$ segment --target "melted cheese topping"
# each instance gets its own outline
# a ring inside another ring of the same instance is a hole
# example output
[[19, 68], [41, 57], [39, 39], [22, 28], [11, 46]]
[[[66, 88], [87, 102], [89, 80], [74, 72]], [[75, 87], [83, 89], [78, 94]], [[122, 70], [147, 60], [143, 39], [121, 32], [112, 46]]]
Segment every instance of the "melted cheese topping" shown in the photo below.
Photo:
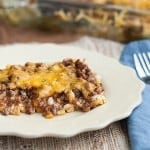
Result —
[[[10, 76], [12, 77], [10, 82], [16, 85], [17, 89], [18, 88], [26, 89], [27, 87], [30, 88], [37, 88], [41, 96], [41, 97], [50, 96], [56, 92], [58, 93], [64, 91], [68, 91], [72, 89], [77, 88], [82, 90], [85, 85], [86, 85], [87, 81], [83, 79], [76, 77], [75, 69], [73, 66], [67, 67], [64, 66], [60, 64], [55, 64], [50, 66], [50, 69], [43, 69], [39, 71], [35, 72], [37, 71], [24, 70], [20, 67], [21, 68], [17, 67], [12, 68], [11, 66], [6, 67], [6, 69], [0, 71], [0, 82], [7, 81]], [[42, 93], [44, 92], [45, 94]], [[47, 94], [46, 92], [47, 90]]]

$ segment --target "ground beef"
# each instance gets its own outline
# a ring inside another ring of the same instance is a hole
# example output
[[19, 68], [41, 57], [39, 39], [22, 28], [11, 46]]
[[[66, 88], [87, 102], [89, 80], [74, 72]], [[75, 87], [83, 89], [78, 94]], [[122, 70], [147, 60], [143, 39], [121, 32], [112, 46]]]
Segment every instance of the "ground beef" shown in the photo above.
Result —
[[95, 74], [93, 73], [92, 72], [88, 66], [82, 61], [78, 59], [78, 60], [75, 61], [76, 73], [77, 77], [83, 78], [84, 79], [90, 82], [95, 84], [96, 82]]
[[73, 89], [73, 91], [75, 95], [76, 98], [79, 98], [83, 96], [82, 92], [78, 89]]
[[62, 63], [64, 66], [68, 66], [73, 64], [73, 60], [71, 59], [64, 59], [62, 62]]

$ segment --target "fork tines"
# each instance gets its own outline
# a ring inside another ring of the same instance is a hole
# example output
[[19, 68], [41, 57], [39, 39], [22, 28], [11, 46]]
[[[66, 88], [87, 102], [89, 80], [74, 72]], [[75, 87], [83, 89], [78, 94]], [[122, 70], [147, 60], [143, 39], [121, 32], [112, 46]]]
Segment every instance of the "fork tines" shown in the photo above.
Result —
[[141, 53], [135, 53], [133, 56], [136, 70], [139, 77], [143, 80], [147, 80], [149, 79], [150, 81], [150, 52], [145, 52]]

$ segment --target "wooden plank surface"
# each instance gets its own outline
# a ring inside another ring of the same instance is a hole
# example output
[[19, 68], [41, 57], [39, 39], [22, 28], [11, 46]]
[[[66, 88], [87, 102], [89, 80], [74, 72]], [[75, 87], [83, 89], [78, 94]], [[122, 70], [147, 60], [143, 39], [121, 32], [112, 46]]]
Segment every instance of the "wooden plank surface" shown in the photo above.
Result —
[[52, 33], [44, 31], [43, 31], [36, 29], [27, 28], [19, 27], [13, 27], [6, 25], [1, 22], [0, 23], [0, 44], [17, 43], [17, 42], [21, 43], [36, 42], [50, 42], [61, 43], [73, 41], [77, 39], [82, 36], [79, 34], [63, 33]]
[[[122, 120], [112, 124], [107, 127], [103, 129], [92, 132], [83, 133], [74, 137], [64, 139], [48, 137], [41, 138], [35, 139], [27, 139], [15, 137], [5, 136], [0, 138], [0, 150], [129, 150], [129, 143], [127, 131], [127, 124], [126, 120]], [[76, 46], [81, 47], [88, 50], [95, 50], [100, 52], [108, 56], [114, 57], [114, 58], [118, 59], [123, 45], [109, 41], [94, 38], [84, 37], [78, 40], [82, 35], [69, 33], [63, 34], [53, 34], [46, 32], [40, 31], [33, 29], [28, 29], [13, 27], [6, 26], [0, 23], [0, 43], [3, 44], [17, 43], [40, 42], [50, 42], [61, 43], [70, 42], [68, 45], [72, 45]], [[71, 41], [77, 40], [76, 42], [71, 42]]]

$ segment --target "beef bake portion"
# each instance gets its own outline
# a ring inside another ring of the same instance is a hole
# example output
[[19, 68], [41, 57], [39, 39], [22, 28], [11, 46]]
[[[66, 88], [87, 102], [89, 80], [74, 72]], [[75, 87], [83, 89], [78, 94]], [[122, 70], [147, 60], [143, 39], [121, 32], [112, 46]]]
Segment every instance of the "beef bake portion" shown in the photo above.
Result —
[[40, 113], [47, 118], [51, 118], [58, 115], [62, 115], [66, 113], [75, 111], [77, 110], [85, 112], [89, 111], [94, 108], [105, 103], [106, 102], [104, 94], [104, 89], [101, 81], [97, 77], [85, 63], [85, 62], [79, 59], [67, 59], [53, 64], [39, 63], [33, 63], [29, 62], [24, 65], [9, 65], [5, 68], [0, 71], [0, 110], [1, 114], [6, 115], [18, 115], [22, 113], [32, 114], [35, 113]]

